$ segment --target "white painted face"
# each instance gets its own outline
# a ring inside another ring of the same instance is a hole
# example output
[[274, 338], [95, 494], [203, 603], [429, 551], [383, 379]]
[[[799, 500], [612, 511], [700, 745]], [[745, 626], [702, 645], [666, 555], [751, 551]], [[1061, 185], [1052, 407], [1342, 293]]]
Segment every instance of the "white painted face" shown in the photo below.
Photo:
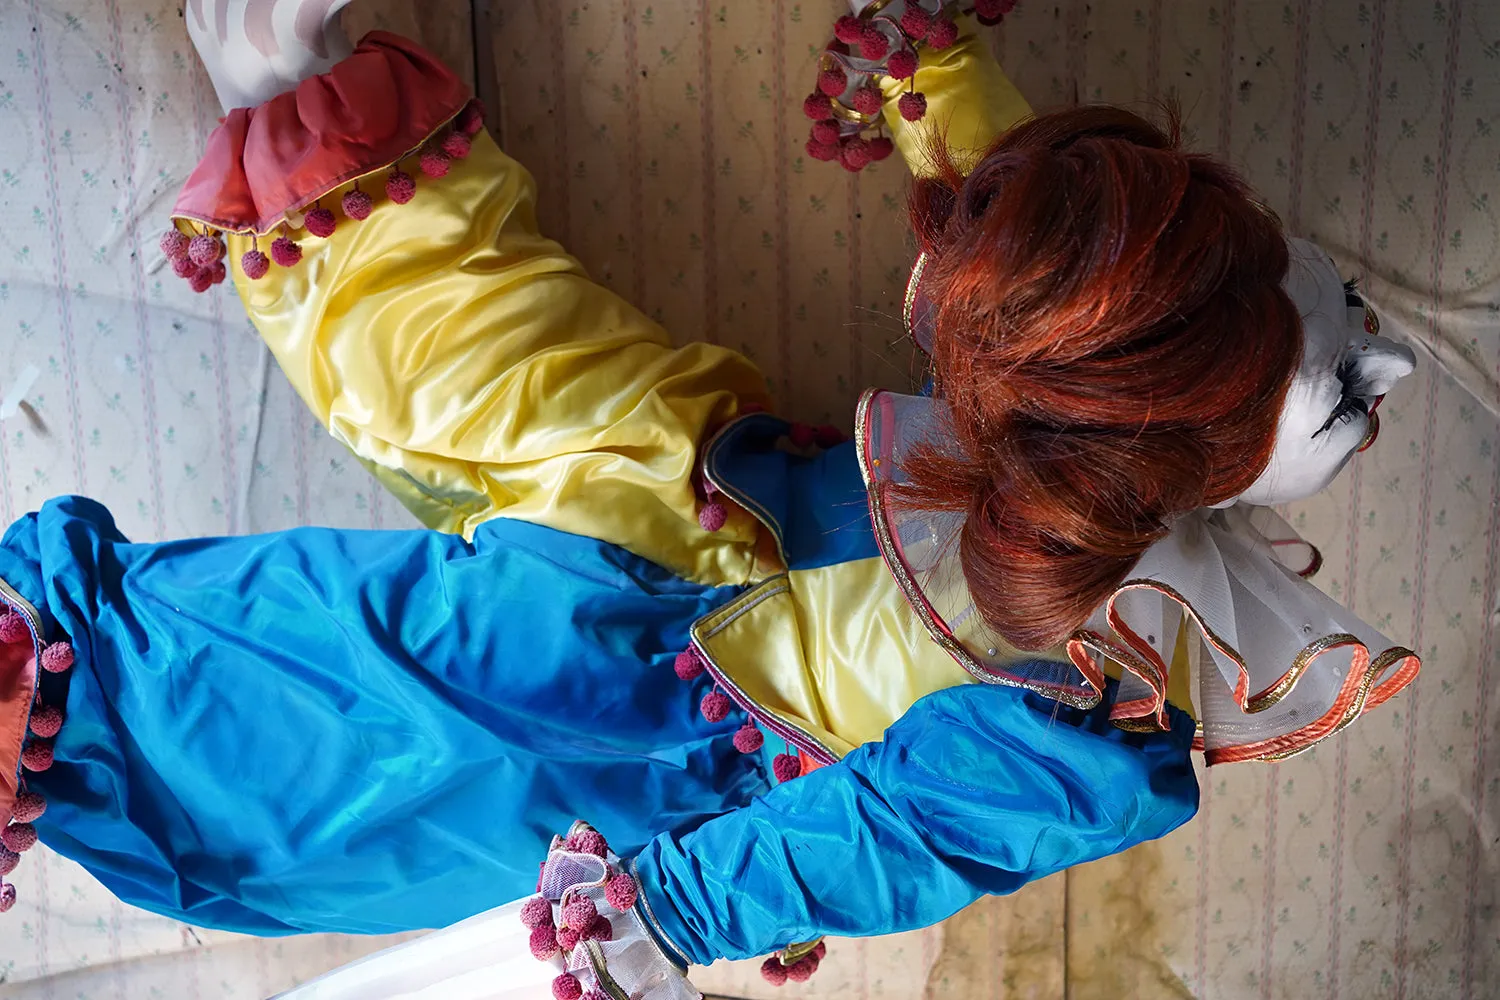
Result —
[[1352, 288], [1346, 287], [1330, 258], [1312, 242], [1288, 239], [1291, 260], [1285, 288], [1302, 317], [1305, 341], [1302, 363], [1286, 398], [1271, 459], [1263, 473], [1237, 501], [1261, 505], [1273, 505], [1307, 498], [1327, 487], [1356, 451], [1371, 444], [1380, 424], [1374, 410], [1395, 383], [1415, 370], [1415, 354], [1408, 348], [1378, 335], [1378, 322]]

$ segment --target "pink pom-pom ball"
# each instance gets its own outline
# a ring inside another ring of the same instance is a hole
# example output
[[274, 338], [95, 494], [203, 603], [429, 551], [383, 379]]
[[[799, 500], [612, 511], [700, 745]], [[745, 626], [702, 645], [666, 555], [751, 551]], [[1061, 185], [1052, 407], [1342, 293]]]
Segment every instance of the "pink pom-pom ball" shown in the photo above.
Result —
[[198, 265], [194, 264], [190, 258], [185, 255], [172, 260], [172, 268], [175, 275], [181, 278], [189, 279], [198, 271]]
[[752, 723], [745, 723], [735, 734], [733, 741], [735, 748], [743, 754], [755, 753], [761, 749], [764, 743], [764, 734]]
[[793, 982], [807, 982], [815, 970], [815, 964], [809, 957], [804, 957], [786, 968], [787, 978]]
[[732, 704], [727, 695], [722, 692], [716, 690], [710, 692], [703, 697], [700, 704], [700, 711], [705, 720], [711, 723], [721, 722], [729, 714]]
[[887, 136], [878, 136], [868, 140], [868, 151], [873, 163], [888, 158], [894, 150], [894, 142]]
[[485, 111], [484, 105], [478, 99], [473, 99], [462, 110], [455, 121], [456, 127], [464, 134], [471, 137], [479, 132], [483, 127]]
[[600, 915], [595, 920], [585, 934], [586, 939], [604, 942], [611, 941], [613, 936], [613, 926], [607, 917]]
[[14, 871], [19, 864], [20, 860], [20, 855], [0, 845], [0, 876], [4, 876]]
[[723, 504], [716, 502], [710, 502], [703, 505], [699, 510], [698, 519], [701, 527], [707, 532], [715, 532], [723, 528], [727, 520], [727, 510]]
[[217, 285], [222, 283], [226, 280], [227, 274], [227, 268], [223, 261], [219, 261], [205, 269], [209, 273], [210, 284]]
[[630, 910], [635, 904], [638, 893], [638, 887], [635, 880], [631, 875], [624, 873], [619, 873], [609, 880], [605, 888], [605, 897], [609, 905], [622, 912]]
[[0, 618], [0, 642], [7, 644], [19, 643], [24, 641], [29, 642], [31, 637], [29, 629], [24, 618], [19, 614], [13, 611], [6, 611]]
[[680, 680], [689, 681], [701, 675], [705, 668], [700, 657], [694, 649], [688, 649], [677, 654], [674, 663], [674, 671]]
[[1012, 11], [1016, 5], [1016, 0], [975, 0], [974, 10], [977, 19], [982, 25], [991, 26], [997, 24], [1002, 20], [1004, 16]]
[[257, 249], [253, 249], [243, 254], [241, 260], [241, 266], [244, 273], [250, 280], [261, 280], [270, 270], [270, 260], [266, 255]]
[[804, 100], [803, 111], [806, 117], [815, 121], [819, 121], [827, 118], [830, 112], [830, 103], [827, 95], [817, 92], [808, 95]]
[[868, 25], [862, 34], [858, 42], [858, 47], [862, 58], [873, 62], [884, 58], [890, 50], [890, 42], [880, 30], [873, 25]]
[[529, 946], [531, 953], [536, 959], [544, 961], [548, 960], [558, 952], [558, 945], [554, 929], [550, 925], [533, 928], [529, 938]]
[[597, 916], [598, 912], [592, 900], [586, 896], [576, 896], [562, 907], [562, 922], [568, 927], [576, 930], [580, 930], [589, 928]]
[[847, 87], [847, 76], [841, 68], [835, 66], [824, 70], [819, 74], [818, 85], [820, 91], [830, 97], [839, 97]]
[[760, 969], [762, 977], [773, 986], [783, 986], [788, 980], [787, 970], [778, 957], [773, 955], [765, 960]]
[[38, 740], [31, 743], [23, 749], [21, 756], [23, 766], [27, 769], [34, 772], [43, 772], [49, 769], [54, 761], [54, 752], [52, 743], [48, 740]]
[[773, 773], [778, 782], [787, 782], [801, 775], [801, 763], [797, 756], [789, 754], [778, 754], [773, 761]]
[[9, 825], [0, 831], [0, 842], [8, 849], [17, 853], [24, 853], [37, 843], [37, 836], [35, 828], [28, 822], [20, 822]]
[[810, 158], [821, 161], [831, 161], [837, 158], [839, 153], [839, 146], [819, 143], [810, 138], [806, 145], [805, 151]]
[[0, 913], [4, 913], [10, 910], [14, 905], [17, 898], [16, 889], [14, 885], [8, 883], [0, 884]]
[[820, 961], [826, 956], [827, 950], [827, 944], [823, 941], [819, 941], [812, 952], [814, 958]]
[[309, 233], [318, 238], [326, 238], [332, 235], [336, 231], [337, 221], [333, 213], [326, 208], [316, 207], [307, 213], [304, 219], [304, 224]]
[[25, 792], [17, 796], [12, 809], [12, 818], [16, 823], [30, 824], [43, 815], [47, 807], [46, 799], [40, 794], [35, 792]]
[[847, 44], [855, 44], [860, 41], [864, 34], [865, 24], [860, 18], [852, 15], [845, 15], [838, 18], [834, 26], [834, 34], [837, 39]]
[[854, 110], [864, 115], [872, 115], [880, 112], [883, 105], [883, 98], [881, 92], [874, 88], [866, 86], [855, 90], [851, 99], [851, 105]]
[[32, 732], [39, 737], [46, 738], [53, 738], [60, 730], [64, 718], [62, 713], [56, 706], [43, 706], [32, 712], [29, 722], [29, 726]]
[[606, 857], [608, 849], [606, 840], [603, 835], [593, 830], [586, 830], [577, 835], [576, 839], [570, 845], [570, 849], [578, 853], [588, 854], [602, 859]]
[[891, 55], [886, 64], [886, 74], [898, 80], [909, 78], [914, 75], [918, 67], [918, 59], [915, 53], [909, 49], [900, 49]]
[[222, 259], [226, 251], [223, 242], [216, 237], [207, 235], [196, 235], [190, 240], [188, 254], [191, 261], [200, 267], [206, 267]]
[[927, 109], [927, 98], [920, 92], [908, 92], [900, 97], [898, 104], [899, 112], [905, 121], [918, 121], [925, 116]]
[[213, 285], [213, 273], [211, 267], [201, 267], [189, 279], [190, 288], [196, 293], [206, 292]]
[[175, 259], [186, 256], [189, 251], [190, 241], [187, 235], [173, 228], [164, 233], [160, 241], [160, 248], [168, 259]]
[[608, 996], [602, 992], [596, 989], [591, 989], [583, 995], [582, 1000], [611, 1000]]
[[[840, 162], [848, 171], [857, 172], [865, 168], [871, 161], [867, 142], [859, 137], [852, 137], [841, 144], [840, 155]], [[805, 444], [797, 444], [798, 447], [806, 447], [812, 443], [810, 430]], [[794, 444], [798, 443], [794, 437]]]
[[927, 36], [927, 42], [934, 50], [942, 50], [952, 46], [957, 40], [959, 33], [958, 25], [953, 21], [948, 19], [942, 19], [933, 24], [931, 29]]
[[932, 24], [932, 16], [925, 10], [914, 5], [907, 7], [899, 22], [902, 30], [908, 37], [914, 40], [921, 40], [926, 38]]
[[565, 973], [555, 978], [552, 983], [552, 993], [555, 1000], [580, 1000], [583, 994], [583, 989], [579, 980], [573, 974]]
[[361, 190], [355, 189], [345, 193], [342, 199], [342, 207], [345, 214], [350, 218], [356, 221], [361, 221], [367, 218], [372, 212], [373, 204], [371, 197]]
[[555, 937], [558, 947], [564, 952], [571, 952], [577, 945], [581, 938], [579, 931], [569, 926], [563, 926], [556, 930]]
[[534, 929], [538, 928], [551, 927], [553, 921], [551, 904], [543, 897], [534, 897], [522, 905], [520, 912], [520, 919], [524, 926]]
[[270, 258], [279, 266], [285, 268], [293, 267], [301, 261], [303, 254], [302, 247], [287, 236], [279, 236], [271, 245]]
[[391, 173], [386, 181], [386, 191], [391, 200], [397, 204], [405, 204], [411, 201], [415, 195], [416, 187], [414, 179], [403, 171], [397, 170]]
[[815, 142], [822, 144], [836, 144], [840, 138], [839, 128], [836, 122], [832, 120], [825, 120], [814, 124], [811, 130], [811, 139]]
[[444, 177], [449, 171], [451, 164], [451, 157], [440, 149], [427, 149], [420, 155], [419, 166], [423, 173], [429, 177], [436, 178]]
[[453, 159], [464, 159], [470, 154], [472, 146], [470, 139], [461, 132], [451, 132], [443, 139], [440, 149]]
[[787, 436], [794, 447], [801, 448], [811, 447], [815, 440], [815, 433], [813, 427], [805, 423], [792, 423]]

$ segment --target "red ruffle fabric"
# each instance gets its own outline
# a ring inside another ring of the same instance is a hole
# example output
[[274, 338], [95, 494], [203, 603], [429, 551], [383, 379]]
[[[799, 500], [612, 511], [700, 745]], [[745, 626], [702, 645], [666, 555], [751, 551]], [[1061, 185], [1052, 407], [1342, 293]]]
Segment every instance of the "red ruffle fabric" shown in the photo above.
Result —
[[233, 232], [269, 233], [280, 225], [286, 213], [300, 209], [340, 185], [403, 158], [462, 111], [470, 96], [464, 84], [437, 58], [411, 41], [379, 30], [364, 37], [352, 55], [325, 74], [308, 79], [255, 109], [233, 109], [209, 138], [205, 154], [181, 190], [172, 216]]

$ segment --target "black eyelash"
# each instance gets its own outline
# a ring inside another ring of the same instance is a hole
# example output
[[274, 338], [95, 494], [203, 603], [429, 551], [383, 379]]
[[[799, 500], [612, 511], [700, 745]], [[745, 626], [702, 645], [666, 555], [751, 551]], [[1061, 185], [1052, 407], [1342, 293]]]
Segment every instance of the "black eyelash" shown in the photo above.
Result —
[[1369, 409], [1365, 400], [1371, 388], [1369, 381], [1359, 372], [1352, 358], [1346, 358], [1340, 364], [1336, 373], [1343, 387], [1341, 397], [1325, 424], [1312, 435], [1314, 438], [1332, 428], [1336, 424], [1351, 422], [1356, 414], [1368, 415]]
[[1361, 280], [1357, 277], [1343, 281], [1343, 285], [1344, 295], [1347, 307], [1354, 308], [1362, 308], [1364, 304], [1362, 297], [1358, 292], [1358, 287]]

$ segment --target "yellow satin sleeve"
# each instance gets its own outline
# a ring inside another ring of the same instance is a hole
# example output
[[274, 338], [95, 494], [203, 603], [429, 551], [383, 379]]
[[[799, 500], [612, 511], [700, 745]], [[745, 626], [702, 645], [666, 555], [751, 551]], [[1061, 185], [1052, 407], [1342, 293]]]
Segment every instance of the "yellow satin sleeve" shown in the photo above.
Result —
[[[944, 51], [919, 46], [919, 67], [913, 82], [881, 77], [881, 85], [885, 98], [883, 113], [895, 143], [914, 174], [921, 177], [933, 173], [929, 151], [935, 141], [945, 141], [966, 173], [998, 137], [1033, 112], [996, 60], [972, 17], [959, 18], [960, 38]], [[927, 116], [915, 123], [904, 121], [897, 108], [897, 100], [912, 87], [924, 94], [928, 103]]]
[[[328, 240], [295, 233], [305, 253], [302, 262], [251, 282], [235, 267], [237, 288], [250, 316], [301, 397], [330, 430], [428, 527], [469, 536], [480, 523], [497, 516], [517, 518], [621, 545], [696, 582], [742, 583], [752, 575], [756, 527], [746, 515], [711, 534], [698, 527], [693, 475], [700, 439], [746, 404], [768, 402], [764, 376], [743, 355], [703, 343], [674, 349], [664, 329], [586, 275], [580, 264], [537, 230], [533, 179], [480, 132], [469, 155], [440, 180], [419, 179], [417, 197], [402, 207], [380, 198], [363, 222], [344, 221]], [[247, 236], [228, 237], [235, 258], [251, 247]], [[382, 188], [378, 173], [362, 186], [368, 191]]]

